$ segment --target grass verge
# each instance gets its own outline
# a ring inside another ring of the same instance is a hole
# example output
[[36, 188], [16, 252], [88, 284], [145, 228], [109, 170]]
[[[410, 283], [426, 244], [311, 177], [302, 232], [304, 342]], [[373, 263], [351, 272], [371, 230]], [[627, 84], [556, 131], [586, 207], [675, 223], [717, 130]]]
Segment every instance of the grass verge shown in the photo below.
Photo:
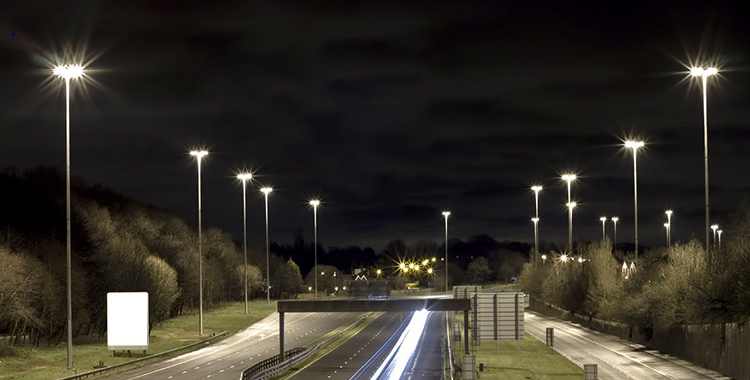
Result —
[[[204, 312], [204, 337], [198, 336], [198, 313], [191, 313], [167, 320], [156, 327], [150, 333], [148, 354], [154, 354], [197, 342], [226, 330], [230, 336], [275, 312], [276, 302], [257, 301], [250, 304], [248, 316], [244, 315], [244, 303], [233, 303]], [[66, 369], [67, 355], [65, 344], [53, 347], [0, 347], [0, 380], [44, 380], [57, 379], [76, 374]], [[106, 366], [123, 363], [142, 356], [140, 352], [131, 357], [123, 356], [113, 357], [111, 352], [107, 348], [105, 339], [100, 342], [88, 344], [74, 344], [73, 351], [74, 363], [78, 373], [89, 371], [102, 360]], [[115, 373], [167, 359], [167, 356], [141, 362], [133, 366], [110, 372], [93, 378], [108, 376]], [[175, 356], [186, 352], [180, 350]]]
[[[322, 347], [307, 359], [295, 365], [282, 375], [275, 378], [276, 379], [287, 379], [297, 374], [297, 373], [335, 349], [342, 344], [358, 333], [382, 313], [371, 313], [367, 317], [353, 328], [334, 339]], [[343, 326], [322, 337], [308, 346], [311, 347], [323, 341], [329, 337], [348, 327], [348, 326]]]

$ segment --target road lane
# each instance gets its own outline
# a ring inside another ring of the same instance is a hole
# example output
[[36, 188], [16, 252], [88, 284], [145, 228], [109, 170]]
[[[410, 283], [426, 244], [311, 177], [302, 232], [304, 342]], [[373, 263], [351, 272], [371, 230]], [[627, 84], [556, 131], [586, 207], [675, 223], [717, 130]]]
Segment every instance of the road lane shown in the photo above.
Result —
[[422, 338], [412, 362], [406, 367], [410, 369], [403, 374], [402, 379], [440, 380], [443, 369], [443, 354], [441, 344], [445, 330], [444, 325], [444, 313], [440, 312], [432, 312], [428, 317]]
[[[261, 321], [233, 336], [208, 347], [173, 358], [108, 377], [111, 380], [161, 380], [228, 379], [235, 380], [239, 378], [241, 371], [257, 362], [278, 354], [278, 313], [273, 313]], [[353, 322], [360, 315], [356, 313], [289, 313], [285, 316], [286, 336], [286, 349], [307, 345], [340, 326]]]
[[357, 372], [368, 363], [368, 368], [374, 366], [373, 372], [384, 358], [383, 352], [387, 353], [383, 346], [398, 330], [408, 313], [389, 312], [381, 314], [355, 335], [336, 348], [290, 377], [291, 380], [347, 380], [357, 374], [357, 378], [370, 379], [368, 375]]
[[534, 312], [525, 312], [525, 326], [526, 332], [545, 342], [546, 327], [553, 327], [555, 335], [555, 350], [580, 366], [584, 364], [597, 364], [600, 378], [604, 380], [679, 380], [730, 379], [721, 374], [651, 350], [647, 350], [642, 346], [613, 336], [600, 333], [570, 322], [545, 316]]

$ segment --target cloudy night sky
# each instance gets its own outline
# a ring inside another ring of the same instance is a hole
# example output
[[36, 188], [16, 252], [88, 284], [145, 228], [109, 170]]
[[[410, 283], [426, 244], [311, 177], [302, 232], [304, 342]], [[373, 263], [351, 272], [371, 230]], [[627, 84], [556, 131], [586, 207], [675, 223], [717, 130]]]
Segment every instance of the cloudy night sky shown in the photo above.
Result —
[[[43, 165], [63, 168], [65, 160], [64, 94], [57, 79], [50, 87], [50, 64], [68, 45], [92, 60], [84, 94], [76, 81], [72, 99], [72, 171], [75, 176], [196, 222], [196, 164], [186, 153], [191, 147], [206, 146], [211, 152], [203, 167], [203, 222], [242, 237], [242, 188], [233, 176], [241, 167], [254, 169], [258, 184], [274, 186], [270, 201], [271, 240], [288, 243], [299, 228], [311, 239], [313, 217], [306, 200], [317, 195], [324, 201], [319, 211], [320, 241], [325, 246], [370, 245], [379, 250], [389, 240], [442, 240], [442, 210], [451, 209], [450, 236], [464, 238], [484, 232], [499, 240], [533, 241], [533, 184], [544, 184], [540, 205], [540, 241], [564, 243], [567, 235], [566, 192], [559, 174], [574, 170], [580, 177], [572, 192], [579, 204], [574, 217], [574, 238], [595, 241], [600, 235], [600, 215], [619, 215], [618, 240], [633, 241], [633, 156], [622, 149], [621, 138], [637, 135], [648, 144], [638, 160], [640, 241], [647, 245], [663, 244], [664, 209], [673, 208], [673, 239], [683, 240], [703, 234], [703, 134], [701, 93], [684, 66], [692, 62], [718, 64], [722, 75], [711, 78], [708, 99], [712, 220], [721, 224], [750, 188], [748, 138], [750, 93], [750, 27], [743, 9], [731, 3], [675, 1], [616, 6], [609, 3], [380, 1], [365, 2], [209, 1], [202, 4], [182, 1], [72, 2], [21, 1], [4, 4], [0, 17], [0, 127], [0, 166], [31, 168]], [[256, 188], [249, 193], [248, 224], [252, 244], [263, 243], [263, 201]]]

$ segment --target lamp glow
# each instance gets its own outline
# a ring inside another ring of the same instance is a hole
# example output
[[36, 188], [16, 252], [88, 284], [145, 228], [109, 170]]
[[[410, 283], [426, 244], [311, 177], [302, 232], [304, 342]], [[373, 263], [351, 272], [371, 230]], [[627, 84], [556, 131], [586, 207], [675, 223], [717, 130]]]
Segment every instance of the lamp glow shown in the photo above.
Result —
[[67, 80], [79, 78], [83, 75], [83, 67], [79, 65], [62, 65], [54, 68], [53, 71], [54, 75], [56, 75]]

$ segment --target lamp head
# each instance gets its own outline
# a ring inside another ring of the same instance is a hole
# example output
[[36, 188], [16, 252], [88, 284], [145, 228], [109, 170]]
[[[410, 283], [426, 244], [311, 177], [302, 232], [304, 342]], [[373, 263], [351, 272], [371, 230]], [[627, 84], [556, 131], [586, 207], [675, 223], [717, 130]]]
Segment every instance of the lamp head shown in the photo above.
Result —
[[619, 217], [615, 217], [617, 216], [611, 218], [611, 220], [615, 223], [619, 221]]
[[274, 190], [270, 187], [264, 187], [259, 190], [262, 192], [266, 195], [267, 195], [273, 191]]
[[704, 69], [701, 67], [692, 67], [690, 70], [690, 75], [693, 76], [702, 76], [704, 73]]
[[422, 261], [422, 265], [427, 265], [429, 262], [430, 261], [426, 259]]
[[538, 223], [540, 219], [535, 217], [533, 218], [531, 218], [531, 220], [534, 224]]
[[53, 71], [53, 74], [65, 79], [73, 79], [80, 78], [83, 74], [83, 67], [79, 65], [63, 65], [59, 66], [56, 66]]
[[669, 228], [670, 224], [668, 223], [664, 223], [663, 225], [665, 228]]
[[560, 257], [560, 261], [563, 262], [567, 262], [568, 260], [568, 255], [566, 254], [562, 254]]
[[607, 217], [603, 217], [605, 216], [601, 217], [600, 216], [599, 220], [604, 223], [605, 222], [607, 221]]
[[545, 254], [541, 255], [541, 257], [544, 261], [545, 260], [547, 259], [547, 256], [548, 255]]
[[718, 69], [714, 67], [709, 67], [709, 68], [705, 70], [705, 75], [709, 76], [714, 75], [715, 75], [718, 73]]
[[538, 185], [535, 185], [531, 187], [531, 190], [538, 193], [538, 192], [542, 190], [542, 186]]
[[451, 212], [449, 211], [446, 211], [442, 212], [442, 215], [446, 218], [448, 218], [451, 214]]
[[717, 230], [717, 232], [720, 236], [722, 232], [722, 230]]
[[576, 207], [577, 203], [575, 202], [568, 202], [570, 203], [566, 203], [566, 206], [571, 209]]
[[433, 274], [433, 268], [428, 268], [427, 273], [429, 274]]
[[204, 150], [192, 150], [194, 151], [190, 151], [190, 155], [199, 158], [197, 159], [201, 159], [203, 157], [208, 155], [209, 153], [208, 151]]
[[668, 210], [666, 212], [665, 210], [665, 214], [668, 216], [671, 216], [673, 212], [672, 210]]
[[634, 149], [635, 150], [644, 146], [645, 145], [643, 141], [637, 141], [629, 140], [625, 142], [625, 147]]
[[405, 263], [400, 263], [399, 266], [400, 269], [405, 269], [406, 265]]
[[719, 225], [715, 224], [716, 225], [711, 225], [710, 227], [713, 231], [714, 229], [714, 233], [719, 227]]
[[382, 274], [382, 270], [381, 269], [377, 269], [376, 272], [377, 275], [381, 275]]
[[576, 260], [580, 263], [583, 263], [584, 259], [580, 257]]
[[320, 203], [320, 201], [318, 200], [311, 200], [310, 199], [309, 204], [314, 207], [318, 207]]
[[241, 173], [237, 175], [237, 179], [244, 181], [251, 180], [252, 178], [252, 174], [250, 173]]
[[436, 258], [434, 256], [431, 260], [432, 262], [436, 262]]
[[565, 174], [560, 178], [565, 181], [573, 181], [577, 179], [577, 176], [574, 174]]

